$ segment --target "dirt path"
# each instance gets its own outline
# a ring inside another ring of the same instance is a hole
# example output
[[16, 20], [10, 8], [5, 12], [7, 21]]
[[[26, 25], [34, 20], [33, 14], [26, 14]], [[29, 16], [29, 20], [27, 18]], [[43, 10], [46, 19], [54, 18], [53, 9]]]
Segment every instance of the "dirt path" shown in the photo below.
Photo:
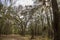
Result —
[[2, 35], [0, 36], [0, 40], [52, 40], [47, 38], [49, 37], [44, 37], [44, 38], [40, 36], [37, 36], [33, 39], [30, 38], [32, 37], [28, 35], [27, 37], [27, 35], [24, 37], [19, 35], [15, 35], [14, 34], [10, 35]]
[[26, 40], [24, 38], [18, 35], [1, 35], [0, 40]]

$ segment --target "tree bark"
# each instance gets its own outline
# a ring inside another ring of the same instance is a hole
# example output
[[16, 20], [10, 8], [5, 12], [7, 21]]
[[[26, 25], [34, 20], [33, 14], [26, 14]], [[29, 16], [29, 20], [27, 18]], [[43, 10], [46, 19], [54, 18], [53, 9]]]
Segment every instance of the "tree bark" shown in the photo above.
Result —
[[54, 40], [60, 40], [60, 24], [59, 26], [60, 22], [60, 15], [58, 7], [57, 0], [53, 0], [51, 1], [52, 3], [53, 14], [54, 26], [53, 24], [54, 32]]

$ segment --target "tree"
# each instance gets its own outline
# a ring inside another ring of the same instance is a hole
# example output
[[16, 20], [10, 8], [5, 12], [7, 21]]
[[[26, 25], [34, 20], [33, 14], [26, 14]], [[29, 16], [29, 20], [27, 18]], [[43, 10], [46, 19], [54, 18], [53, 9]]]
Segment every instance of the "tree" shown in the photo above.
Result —
[[60, 13], [58, 7], [57, 0], [51, 0], [52, 4], [53, 13], [54, 23], [53, 27], [54, 29], [54, 40], [60, 40]]
[[0, 12], [3, 6], [2, 2], [1, 1], [1, 0], [0, 1]]

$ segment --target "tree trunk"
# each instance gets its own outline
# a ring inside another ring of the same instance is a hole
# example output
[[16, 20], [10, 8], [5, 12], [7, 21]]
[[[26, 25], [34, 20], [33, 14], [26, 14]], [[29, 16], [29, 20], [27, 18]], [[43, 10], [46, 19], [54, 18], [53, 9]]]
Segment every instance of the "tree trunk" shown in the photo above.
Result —
[[52, 0], [51, 3], [52, 1], [52, 6], [53, 12], [54, 24], [53, 26], [54, 30], [54, 40], [60, 40], [60, 24], [59, 26], [60, 22], [60, 14], [58, 8], [57, 0]]

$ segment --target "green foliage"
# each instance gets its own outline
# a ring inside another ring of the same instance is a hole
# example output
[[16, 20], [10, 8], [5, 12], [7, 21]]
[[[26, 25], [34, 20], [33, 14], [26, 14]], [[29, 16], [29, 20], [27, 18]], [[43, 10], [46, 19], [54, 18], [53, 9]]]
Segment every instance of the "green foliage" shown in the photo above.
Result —
[[[31, 9], [30, 10], [26, 11], [27, 9], [20, 12], [20, 10], [17, 9], [15, 10], [15, 9], [13, 9], [13, 7], [10, 6], [9, 7], [4, 7], [0, 10], [0, 15], [2, 16], [0, 17], [0, 34], [21, 34], [22, 35], [28, 34], [33, 36], [37, 36], [40, 35], [41, 36], [44, 35], [44, 36], [48, 34], [48, 30], [52, 30], [52, 24], [51, 23], [52, 23], [52, 14], [51, 11], [50, 12], [51, 8], [44, 5], [43, 5], [40, 7], [40, 5], [38, 5], [37, 7], [34, 7]], [[23, 16], [22, 19], [21, 16]], [[18, 10], [18, 12], [16, 10]], [[50, 9], [50, 10], [49, 9]], [[49, 10], [49, 11], [48, 11]], [[20, 13], [19, 13], [20, 12]]]

